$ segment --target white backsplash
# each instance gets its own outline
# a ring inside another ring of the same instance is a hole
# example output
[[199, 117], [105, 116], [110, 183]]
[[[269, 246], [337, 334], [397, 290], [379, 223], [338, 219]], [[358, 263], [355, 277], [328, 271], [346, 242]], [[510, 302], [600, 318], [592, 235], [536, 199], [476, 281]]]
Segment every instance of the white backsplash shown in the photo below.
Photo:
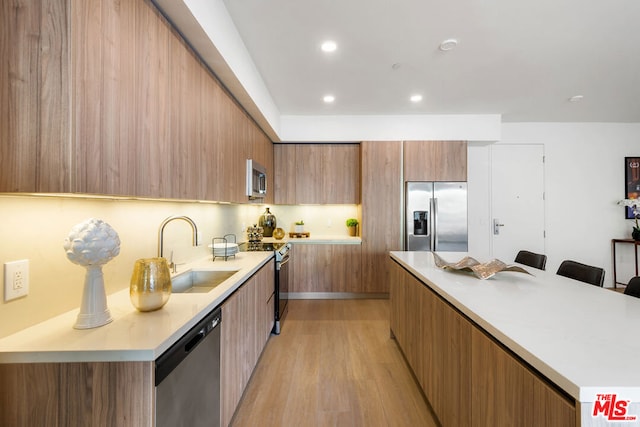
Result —
[[257, 222], [268, 205], [276, 216], [278, 225], [287, 232], [293, 230], [293, 223], [303, 218], [306, 230], [315, 236], [340, 236], [348, 234], [345, 224], [347, 218], [358, 217], [358, 205], [319, 205], [297, 206], [247, 204], [241, 205], [189, 202], [179, 202], [77, 197], [10, 195], [0, 195], [0, 264], [21, 259], [30, 259], [30, 287], [28, 296], [7, 302], [0, 298], [0, 338], [80, 306], [85, 270], [67, 260], [62, 244], [73, 226], [91, 217], [103, 220], [116, 230], [121, 242], [120, 254], [103, 268], [106, 292], [110, 294], [128, 287], [134, 263], [137, 259], [158, 256], [158, 227], [164, 219], [173, 215], [187, 215], [197, 224], [202, 241], [199, 247], [191, 247], [191, 227], [184, 221], [173, 221], [166, 226], [164, 237], [164, 254], [168, 259], [173, 251], [173, 260], [178, 264], [207, 256], [210, 251], [207, 247], [213, 237], [221, 237], [229, 233], [237, 235], [238, 241], [246, 241], [246, 227]]
[[264, 210], [261, 205], [236, 205], [207, 203], [154, 201], [69, 197], [0, 195], [0, 263], [28, 258], [30, 262], [30, 287], [28, 296], [7, 302], [0, 298], [0, 337], [4, 336], [80, 306], [85, 270], [67, 260], [62, 244], [73, 226], [89, 218], [98, 218], [108, 223], [118, 233], [121, 243], [120, 254], [103, 267], [106, 293], [110, 294], [128, 287], [135, 259], [157, 256], [159, 226], [164, 219], [173, 215], [185, 215], [193, 219], [197, 225], [202, 241], [200, 246], [192, 248], [191, 227], [184, 221], [173, 221], [165, 226], [164, 241], [164, 254], [168, 259], [173, 251], [173, 260], [178, 264], [207, 256], [210, 250], [207, 246], [213, 238], [229, 233], [238, 234], [238, 240], [244, 240], [243, 223], [255, 221]]
[[287, 233], [294, 231], [294, 225], [296, 221], [304, 220], [304, 230], [311, 233], [312, 237], [329, 236], [348, 236], [348, 230], [345, 223], [348, 218], [359, 218], [357, 205], [267, 205], [272, 213], [276, 216], [277, 223], [277, 227], [283, 228]]

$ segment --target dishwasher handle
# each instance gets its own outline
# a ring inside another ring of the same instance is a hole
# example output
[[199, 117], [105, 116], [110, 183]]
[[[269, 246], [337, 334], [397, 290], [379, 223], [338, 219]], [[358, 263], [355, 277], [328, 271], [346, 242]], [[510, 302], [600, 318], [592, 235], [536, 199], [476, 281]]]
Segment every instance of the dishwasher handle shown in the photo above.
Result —
[[155, 360], [155, 386], [158, 386], [202, 341], [203, 339], [221, 323], [221, 310], [219, 308], [210, 313], [188, 332], [184, 335], [159, 357]]
[[189, 353], [206, 335], [206, 329], [202, 328], [197, 335], [192, 338], [184, 347], [184, 351], [185, 353]]

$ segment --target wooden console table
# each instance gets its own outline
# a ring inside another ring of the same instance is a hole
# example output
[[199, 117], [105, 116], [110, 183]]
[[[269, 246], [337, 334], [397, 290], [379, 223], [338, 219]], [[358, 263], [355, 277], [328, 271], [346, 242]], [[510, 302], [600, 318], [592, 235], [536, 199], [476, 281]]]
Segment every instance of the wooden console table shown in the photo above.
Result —
[[618, 284], [626, 285], [626, 283], [620, 282], [617, 281], [616, 268], [616, 244], [619, 243], [633, 244], [634, 246], [635, 273], [635, 276], [638, 276], [638, 246], [640, 245], [640, 241], [638, 241], [631, 239], [612, 239], [612, 246], [613, 268], [613, 272], [614, 288], [616, 288]]

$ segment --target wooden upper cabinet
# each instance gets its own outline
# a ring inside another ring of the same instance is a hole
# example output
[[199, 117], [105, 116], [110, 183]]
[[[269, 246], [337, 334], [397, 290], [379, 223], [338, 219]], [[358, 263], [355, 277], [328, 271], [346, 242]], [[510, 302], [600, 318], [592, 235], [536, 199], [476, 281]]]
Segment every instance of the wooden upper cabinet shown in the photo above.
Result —
[[270, 172], [273, 168], [272, 143], [202, 63], [200, 59], [150, 1], [132, 1], [70, 2], [66, 0], [53, 0], [10, 6], [15, 12], [1, 14], [0, 23], [6, 28], [8, 60], [0, 63], [0, 163], [0, 192], [73, 192], [125, 196], [239, 202], [248, 202], [245, 192], [246, 158], [257, 158]]
[[467, 181], [467, 143], [463, 141], [404, 141], [404, 181]]
[[71, 138], [69, 122], [69, 88], [71, 72], [69, 61], [70, 56], [69, 35], [67, 31], [68, 0], [54, 0], [46, 2], [3, 2], [0, 18], [3, 57], [0, 63], [0, 165], [0, 192], [70, 192], [72, 183], [70, 149]]
[[358, 204], [360, 199], [360, 144], [274, 144], [275, 192], [275, 204]]

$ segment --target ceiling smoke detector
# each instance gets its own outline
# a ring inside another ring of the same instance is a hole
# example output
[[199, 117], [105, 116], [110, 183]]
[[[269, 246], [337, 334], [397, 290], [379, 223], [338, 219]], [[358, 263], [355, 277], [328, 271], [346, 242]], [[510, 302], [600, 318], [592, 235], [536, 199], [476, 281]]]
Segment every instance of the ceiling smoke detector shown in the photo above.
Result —
[[455, 39], [447, 39], [442, 42], [439, 46], [439, 50], [444, 51], [450, 51], [454, 49], [457, 45], [459, 40]]

